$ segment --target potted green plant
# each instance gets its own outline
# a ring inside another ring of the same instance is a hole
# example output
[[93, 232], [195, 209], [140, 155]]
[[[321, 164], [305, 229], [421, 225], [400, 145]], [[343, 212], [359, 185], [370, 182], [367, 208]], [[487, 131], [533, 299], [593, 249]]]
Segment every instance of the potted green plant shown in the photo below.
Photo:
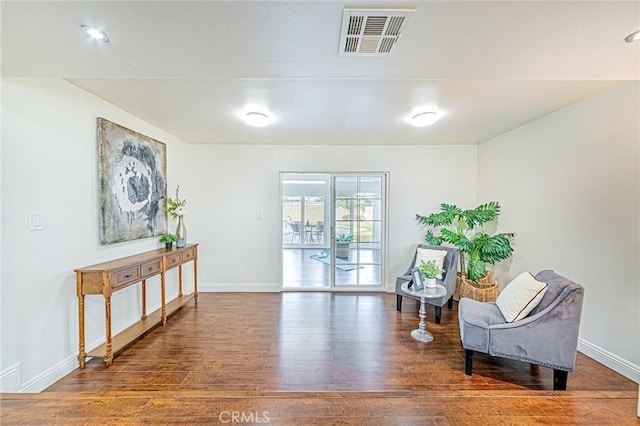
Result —
[[159, 242], [164, 243], [167, 250], [171, 250], [174, 242], [178, 241], [178, 236], [175, 234], [169, 233], [165, 233], [160, 237]]
[[436, 285], [436, 279], [444, 270], [437, 265], [435, 260], [430, 260], [426, 262], [422, 259], [419, 267], [421, 274], [424, 279], [425, 286], [433, 289]]
[[448, 243], [458, 248], [460, 252], [461, 273], [470, 280], [477, 283], [488, 275], [487, 266], [510, 257], [513, 251], [511, 241], [515, 237], [515, 233], [502, 233], [490, 235], [482, 229], [483, 225], [498, 218], [500, 211], [499, 202], [493, 201], [482, 205], [470, 210], [463, 210], [456, 205], [442, 204], [439, 212], [433, 213], [427, 216], [416, 215], [417, 220], [422, 224], [429, 226], [424, 239], [430, 244], [439, 245], [443, 243]]
[[349, 234], [339, 234], [336, 238], [335, 245], [336, 243], [336, 257], [342, 259], [348, 259], [350, 250], [350, 243], [353, 242], [353, 235]]

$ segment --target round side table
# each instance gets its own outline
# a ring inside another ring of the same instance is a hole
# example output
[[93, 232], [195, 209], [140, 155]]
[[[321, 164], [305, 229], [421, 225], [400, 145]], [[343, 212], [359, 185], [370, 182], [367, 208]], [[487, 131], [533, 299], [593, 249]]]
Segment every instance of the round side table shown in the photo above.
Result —
[[413, 296], [420, 298], [419, 320], [419, 327], [411, 332], [411, 336], [416, 340], [423, 342], [432, 342], [435, 336], [426, 330], [426, 299], [431, 298], [438, 298], [446, 296], [446, 288], [439, 284], [432, 288], [424, 287], [424, 289], [420, 291], [415, 291], [409, 288], [408, 287], [409, 283], [405, 283], [400, 287], [404, 292]]

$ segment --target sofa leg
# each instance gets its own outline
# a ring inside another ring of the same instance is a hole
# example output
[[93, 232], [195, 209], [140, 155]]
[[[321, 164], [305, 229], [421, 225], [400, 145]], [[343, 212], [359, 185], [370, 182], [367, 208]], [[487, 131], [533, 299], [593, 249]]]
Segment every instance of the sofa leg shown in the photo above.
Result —
[[448, 309], [452, 309], [453, 307], [453, 296], [448, 300], [447, 305]]
[[465, 350], [465, 374], [471, 376], [472, 374], [472, 369], [473, 357], [474, 351], [472, 350], [467, 350], [469, 349]]
[[441, 308], [440, 306], [436, 306], [435, 309], [435, 322], [436, 324], [440, 324], [441, 322]]
[[397, 295], [396, 306], [397, 311], [399, 312], [401, 311], [402, 303], [402, 297], [401, 295]]
[[561, 370], [555, 369], [553, 371], [553, 390], [566, 390], [568, 374], [568, 373], [569, 372]]

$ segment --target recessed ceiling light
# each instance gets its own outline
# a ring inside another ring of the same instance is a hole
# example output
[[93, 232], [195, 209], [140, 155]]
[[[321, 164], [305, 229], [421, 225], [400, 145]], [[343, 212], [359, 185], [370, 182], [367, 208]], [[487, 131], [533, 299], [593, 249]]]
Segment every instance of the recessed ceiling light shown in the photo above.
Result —
[[626, 42], [629, 43], [640, 41], [640, 30], [638, 31], [637, 31], [628, 35], [625, 39]]
[[415, 127], [423, 127], [431, 125], [437, 121], [440, 117], [437, 112], [431, 111], [426, 112], [418, 113], [411, 118], [411, 125]]
[[271, 118], [267, 114], [260, 112], [246, 112], [243, 118], [246, 124], [255, 127], [265, 127], [271, 123]]
[[94, 27], [85, 25], [81, 25], [81, 30], [88, 36], [92, 39], [95, 40], [103, 42], [109, 42], [109, 38], [108, 34]]

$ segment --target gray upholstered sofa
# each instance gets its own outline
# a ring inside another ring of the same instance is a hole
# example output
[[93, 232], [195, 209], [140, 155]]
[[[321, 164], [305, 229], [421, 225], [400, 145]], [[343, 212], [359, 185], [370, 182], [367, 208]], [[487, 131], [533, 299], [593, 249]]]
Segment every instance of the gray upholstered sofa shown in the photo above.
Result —
[[442, 280], [436, 280], [437, 283], [443, 285], [447, 291], [446, 296], [439, 298], [431, 298], [427, 299], [427, 303], [435, 306], [435, 320], [436, 324], [440, 324], [441, 320], [441, 307], [447, 304], [450, 309], [453, 307], [453, 294], [456, 288], [457, 270], [459, 259], [459, 253], [458, 249], [449, 247], [422, 244], [418, 245], [414, 254], [410, 265], [402, 276], [396, 277], [396, 293], [397, 297], [396, 304], [397, 311], [401, 311], [403, 297], [407, 297], [416, 300], [420, 298], [406, 293], [401, 289], [401, 285], [412, 280], [410, 272], [415, 265], [417, 252], [418, 248], [447, 251], [447, 253], [444, 259], [443, 266], [444, 271]]
[[480, 302], [465, 298], [460, 300], [458, 313], [462, 344], [466, 352], [465, 374], [472, 375], [473, 351], [486, 353], [492, 356], [507, 358], [544, 366], [553, 369], [553, 390], [566, 390], [568, 372], [572, 372], [575, 365], [576, 353], [584, 290], [582, 286], [550, 270], [538, 272], [535, 278], [548, 284], [547, 291], [538, 306], [525, 318], [508, 324], [495, 302]]

